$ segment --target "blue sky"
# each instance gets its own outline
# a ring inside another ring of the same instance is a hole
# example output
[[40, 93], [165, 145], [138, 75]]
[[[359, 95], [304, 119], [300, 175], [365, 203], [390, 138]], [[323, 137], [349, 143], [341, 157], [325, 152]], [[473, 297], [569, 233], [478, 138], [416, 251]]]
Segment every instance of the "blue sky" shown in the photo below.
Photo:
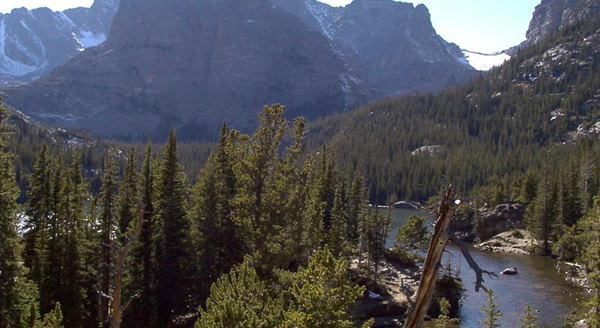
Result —
[[[489, 52], [502, 50], [515, 45], [524, 40], [526, 31], [534, 9], [541, 0], [416, 0], [415, 4], [424, 3], [429, 9], [432, 16], [433, 25], [439, 34], [448, 41], [456, 43], [463, 48], [474, 51]], [[0, 12], [9, 12], [12, 8], [21, 7], [33, 8], [47, 6], [54, 10], [60, 10], [80, 6], [90, 6], [93, 0], [0, 0]], [[348, 4], [352, 0], [321, 0], [335, 6], [342, 6]]]

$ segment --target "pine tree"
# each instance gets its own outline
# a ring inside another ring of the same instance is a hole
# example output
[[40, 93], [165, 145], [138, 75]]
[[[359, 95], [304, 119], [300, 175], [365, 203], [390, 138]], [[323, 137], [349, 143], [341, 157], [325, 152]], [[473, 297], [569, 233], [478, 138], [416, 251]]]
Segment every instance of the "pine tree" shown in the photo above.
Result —
[[364, 214], [366, 208], [365, 199], [365, 188], [363, 179], [360, 174], [357, 173], [351, 185], [349, 194], [348, 215], [348, 240], [354, 245], [358, 245], [360, 221]]
[[534, 314], [533, 310], [529, 304], [527, 304], [524, 311], [524, 315], [520, 318], [521, 323], [519, 327], [520, 328], [534, 328], [538, 327], [537, 323], [538, 319], [536, 315]]
[[56, 303], [55, 308], [44, 316], [44, 321], [43, 328], [63, 328], [62, 324], [63, 318], [63, 317], [61, 309], [61, 305], [60, 303]]
[[585, 263], [588, 274], [589, 284], [592, 292], [588, 305], [590, 309], [586, 316], [586, 320], [590, 327], [600, 327], [600, 196], [596, 196], [593, 206], [582, 223], [582, 226], [584, 230], [583, 235], [587, 242], [584, 249], [582, 259]]
[[439, 302], [440, 310], [440, 314], [437, 319], [436, 326], [434, 327], [439, 328], [450, 328], [452, 323], [452, 319], [450, 317], [450, 311], [451, 307], [450, 303], [447, 299], [443, 298], [441, 298]]
[[395, 240], [396, 246], [403, 247], [415, 253], [420, 250], [424, 250], [428, 245], [428, 241], [427, 237], [428, 233], [426, 225], [424, 219], [415, 215], [411, 215], [409, 218], [398, 231]]
[[534, 208], [533, 231], [538, 239], [542, 241], [541, 252], [544, 256], [550, 252], [549, 243], [552, 238], [553, 228], [555, 224], [556, 214], [556, 189], [551, 180], [549, 169], [546, 167], [542, 174], [542, 179], [538, 188], [537, 197], [535, 201]]
[[117, 188], [116, 165], [114, 161], [114, 154], [110, 152], [106, 156], [104, 163], [104, 169], [102, 181], [100, 204], [101, 209], [100, 216], [101, 231], [100, 235], [101, 261], [100, 265], [101, 267], [100, 290], [104, 295], [100, 300], [100, 318], [103, 322], [109, 317], [109, 308], [110, 304], [107, 295], [110, 295], [111, 285], [113, 251], [112, 250], [113, 237], [116, 232]]
[[256, 271], [245, 262], [235, 268], [227, 275], [221, 276], [211, 289], [210, 296], [206, 304], [206, 309], [200, 309], [200, 318], [196, 323], [195, 328], [278, 328], [283, 318], [283, 301], [270, 296], [268, 288], [265, 283], [260, 280]]
[[198, 272], [199, 276], [194, 279], [198, 282], [196, 295], [203, 301], [208, 295], [209, 287], [221, 275], [230, 271], [233, 265], [242, 261], [244, 252], [241, 236], [238, 235], [237, 223], [233, 219], [233, 200], [236, 194], [236, 178], [233, 168], [234, 160], [232, 156], [234, 152], [233, 138], [225, 124], [222, 130], [219, 144], [215, 154], [211, 156], [200, 174], [197, 185], [193, 188], [190, 216], [194, 229], [194, 238], [195, 248], [198, 252], [197, 256]]
[[345, 209], [346, 205], [343, 203], [342, 196], [342, 186], [338, 185], [336, 189], [333, 206], [331, 212], [331, 226], [328, 233], [328, 240], [327, 240], [329, 248], [335, 257], [344, 257], [348, 253], [347, 236], [347, 217]]
[[16, 199], [18, 194], [13, 167], [13, 157], [5, 151], [8, 128], [5, 124], [8, 114], [5, 108], [0, 103], [0, 328], [21, 327], [27, 318], [33, 301], [37, 295], [34, 287], [26, 278], [27, 270], [21, 263], [21, 249], [20, 240], [17, 230]]
[[157, 197], [156, 212], [159, 228], [156, 246], [157, 264], [157, 299], [158, 311], [157, 315], [158, 325], [162, 327], [167, 327], [171, 325], [172, 320], [181, 315], [187, 314], [188, 308], [187, 301], [189, 297], [187, 291], [189, 287], [188, 274], [188, 264], [190, 247], [189, 232], [190, 225], [188, 223], [185, 208], [185, 179], [182, 167], [178, 164], [177, 143], [175, 131], [171, 129], [161, 165], [156, 192]]
[[498, 305], [499, 304], [495, 303], [496, 297], [493, 292], [490, 288], [487, 292], [487, 305], [481, 308], [484, 313], [484, 319], [480, 320], [481, 328], [500, 328], [499, 319], [502, 315], [502, 312], [498, 310]]
[[323, 147], [321, 152], [322, 156], [317, 174], [317, 183], [318, 197], [325, 205], [325, 209], [323, 215], [323, 225], [325, 233], [329, 233], [331, 226], [331, 213], [335, 200], [336, 186], [338, 185], [337, 176], [337, 172], [335, 162], [333, 158], [333, 154], [327, 148]]
[[26, 231], [24, 238], [25, 250], [23, 256], [24, 264], [29, 270], [29, 278], [38, 285], [41, 285], [43, 276], [43, 264], [45, 260], [44, 252], [46, 245], [47, 221], [50, 214], [51, 190], [51, 163], [48, 157], [48, 147], [44, 144], [33, 169], [30, 179], [30, 185], [31, 187], [29, 204], [27, 212]]
[[83, 241], [83, 197], [81, 194], [81, 179], [78, 162], [79, 158], [74, 160], [75, 164], [63, 175], [64, 179], [61, 197], [61, 205], [58, 210], [57, 215], [61, 223], [60, 224], [58, 242], [61, 248], [60, 252], [62, 256], [60, 260], [60, 276], [55, 279], [60, 282], [60, 289], [54, 291], [54, 300], [65, 305], [64, 322], [69, 327], [82, 327], [86, 315], [84, 308], [85, 291], [83, 290], [84, 268], [82, 251]]
[[119, 226], [119, 233], [122, 237], [126, 235], [132, 221], [134, 221], [137, 216], [138, 186], [139, 182], [139, 175], [137, 171], [137, 156], [135, 150], [132, 148], [130, 152], [125, 166], [125, 170], [120, 184], [118, 200]]
[[144, 206], [144, 214], [142, 230], [133, 250], [133, 258], [131, 268], [131, 281], [125, 290], [130, 294], [138, 293], [140, 297], [133, 302], [129, 310], [125, 312], [124, 323], [124, 327], [151, 327], [156, 325], [156, 277], [155, 272], [156, 266], [155, 255], [154, 251], [157, 235], [154, 212], [154, 192], [155, 180], [152, 156], [152, 149], [149, 142], [146, 147], [145, 158], [142, 165], [141, 184], [141, 192], [142, 202]]
[[[353, 284], [347, 272], [348, 263], [342, 259], [336, 259], [329, 250], [326, 248], [315, 253], [310, 259], [307, 267], [299, 269], [292, 277], [292, 285], [289, 292], [291, 304], [285, 315], [285, 320], [282, 327], [330, 328], [337, 328], [352, 327], [353, 323], [347, 312], [363, 294], [365, 288]], [[368, 322], [362, 327], [369, 327], [372, 322]]]

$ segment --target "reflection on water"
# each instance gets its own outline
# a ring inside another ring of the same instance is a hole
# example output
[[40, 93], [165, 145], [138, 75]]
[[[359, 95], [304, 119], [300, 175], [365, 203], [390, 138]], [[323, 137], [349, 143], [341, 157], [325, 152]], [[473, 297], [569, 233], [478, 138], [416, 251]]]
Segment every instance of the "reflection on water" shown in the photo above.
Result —
[[[526, 304], [530, 304], [540, 318], [540, 322], [556, 327], [562, 327], [565, 315], [578, 308], [585, 296], [583, 290], [568, 283], [564, 279], [563, 274], [557, 272], [555, 268], [557, 262], [552, 259], [534, 256], [499, 253], [485, 252], [469, 247], [474, 258], [481, 268], [498, 273], [506, 267], [518, 267], [519, 274], [515, 276], [502, 276], [492, 279], [487, 278], [485, 285], [493, 289], [498, 298], [499, 310], [503, 312], [500, 326], [508, 328], [518, 327], [520, 317]], [[464, 286], [467, 290], [461, 311], [461, 322], [460, 327], [467, 328], [480, 327], [478, 322], [482, 317], [480, 307], [486, 303], [485, 292], [476, 293], [473, 288], [475, 279], [474, 273], [469, 267], [457, 248], [450, 244], [449, 250], [452, 255], [445, 254], [444, 263], [450, 260], [454, 268], [459, 267]], [[392, 246], [394, 237], [399, 227], [413, 214], [427, 216], [424, 212], [412, 210], [394, 210], [392, 213], [393, 221], [387, 243], [388, 247]], [[434, 327], [430, 323], [426, 326]]]

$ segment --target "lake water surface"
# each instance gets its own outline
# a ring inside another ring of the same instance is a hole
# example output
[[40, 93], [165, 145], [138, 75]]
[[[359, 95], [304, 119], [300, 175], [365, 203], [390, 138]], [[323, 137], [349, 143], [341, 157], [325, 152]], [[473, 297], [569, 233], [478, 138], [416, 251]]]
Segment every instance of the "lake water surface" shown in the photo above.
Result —
[[[565, 281], [563, 274], [558, 272], [555, 268], [557, 262], [553, 259], [535, 256], [487, 252], [480, 251], [469, 246], [472, 255], [482, 269], [498, 273], [506, 267], [518, 267], [519, 274], [514, 276], [502, 276], [492, 279], [486, 279], [485, 286], [493, 289], [498, 298], [499, 310], [503, 312], [500, 325], [504, 328], [515, 328], [519, 326], [519, 319], [526, 304], [530, 304], [540, 319], [540, 322], [553, 327], [563, 327], [564, 317], [574, 309], [581, 309], [581, 301], [585, 299], [585, 291]], [[486, 294], [482, 291], [475, 293], [474, 288], [475, 276], [458, 249], [450, 242], [448, 249], [452, 255], [445, 255], [444, 263], [450, 260], [453, 267], [460, 269], [460, 275], [463, 280], [464, 287], [467, 291], [461, 310], [461, 324], [457, 327], [470, 328], [479, 327], [479, 321], [482, 317], [480, 307], [486, 303]], [[392, 246], [395, 234], [400, 226], [412, 215], [429, 216], [425, 212], [413, 210], [392, 210], [392, 225], [387, 243], [388, 247]], [[427, 323], [426, 327], [433, 327], [433, 323]], [[430, 217], [428, 222], [433, 221]]]

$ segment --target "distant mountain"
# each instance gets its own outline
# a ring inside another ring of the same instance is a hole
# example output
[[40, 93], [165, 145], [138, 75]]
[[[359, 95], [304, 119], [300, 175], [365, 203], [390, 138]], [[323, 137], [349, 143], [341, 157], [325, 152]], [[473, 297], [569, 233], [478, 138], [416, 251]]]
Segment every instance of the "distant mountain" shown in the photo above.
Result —
[[91, 8], [82, 8], [70, 9], [63, 12], [54, 12], [47, 8], [28, 10], [24, 8], [15, 9], [9, 14], [0, 14], [0, 87], [28, 82], [46, 74], [87, 48], [95, 46], [105, 41], [119, 4], [119, 0], [96, 0]]
[[600, 12], [600, 0], [542, 0], [541, 4], [536, 7], [529, 29], [526, 34], [528, 43], [534, 43], [539, 41], [560, 29], [575, 22], [593, 17], [596, 13]]
[[202, 139], [214, 137], [221, 122], [226, 121], [240, 129], [254, 128], [256, 115], [265, 104], [284, 103], [290, 116], [318, 117], [352, 108], [377, 98], [419, 91], [436, 91], [466, 80], [477, 72], [458, 58], [463, 56], [458, 47], [447, 43], [434, 32], [427, 8], [388, 0], [358, 0], [344, 8], [334, 8], [313, 0], [193, 0], [123, 0], [115, 18], [108, 40], [99, 46], [86, 50], [47, 76], [29, 85], [5, 90], [5, 102], [37, 119], [66, 128], [78, 128], [109, 136], [136, 139], [164, 134], [171, 125], [177, 126], [182, 139]]
[[438, 91], [465, 80], [473, 75], [474, 71], [467, 62], [461, 61], [463, 54], [458, 46], [448, 43], [439, 36], [432, 26], [428, 9], [423, 5], [414, 6], [408, 3], [376, 0], [356, 0], [345, 7], [333, 7], [315, 0], [270, 0], [272, 2], [303, 21], [310, 27], [326, 36], [340, 56], [348, 61], [351, 71], [384, 95], [398, 95], [418, 91]]
[[[437, 94], [406, 95], [399, 98], [382, 100], [351, 112], [336, 114], [308, 125], [308, 147], [315, 152], [324, 144], [335, 151], [338, 163], [348, 169], [366, 174], [371, 186], [371, 200], [382, 203], [390, 196], [412, 200], [426, 200], [451, 182], [461, 192], [466, 192], [478, 185], [483, 185], [494, 175], [501, 177], [508, 173], [521, 172], [528, 167], [539, 167], [545, 162], [552, 167], [567, 167], [565, 162], [576, 159], [578, 151], [586, 152], [592, 147], [599, 150], [600, 126], [600, 13], [592, 18], [564, 28], [542, 41], [526, 46], [503, 65], [462, 85], [450, 88]], [[584, 141], [585, 147], [577, 148], [579, 141]]]

